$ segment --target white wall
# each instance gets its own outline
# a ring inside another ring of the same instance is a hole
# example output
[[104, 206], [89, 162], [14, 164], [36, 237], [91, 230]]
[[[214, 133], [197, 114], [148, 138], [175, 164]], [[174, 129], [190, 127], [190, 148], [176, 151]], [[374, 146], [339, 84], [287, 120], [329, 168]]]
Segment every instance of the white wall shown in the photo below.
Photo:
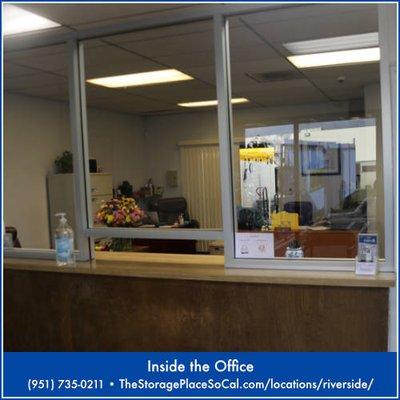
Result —
[[[19, 95], [5, 94], [4, 99], [5, 103], [4, 116], [4, 224], [16, 227], [23, 247], [40, 248], [49, 248], [50, 244], [48, 220], [48, 209], [46, 183], [47, 174], [54, 171], [54, 159], [65, 150], [70, 149], [69, 110], [66, 103]], [[113, 173], [115, 187], [124, 179], [127, 179], [135, 184], [143, 184], [146, 175], [143, 127], [143, 119], [129, 115], [97, 110], [89, 110], [88, 115], [90, 150], [90, 156], [97, 158], [104, 171]]]

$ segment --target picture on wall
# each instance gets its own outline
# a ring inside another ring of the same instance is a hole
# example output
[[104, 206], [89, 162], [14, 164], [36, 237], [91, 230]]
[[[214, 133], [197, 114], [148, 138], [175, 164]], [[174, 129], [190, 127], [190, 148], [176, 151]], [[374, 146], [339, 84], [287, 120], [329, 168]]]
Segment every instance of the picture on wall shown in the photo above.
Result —
[[341, 175], [341, 169], [340, 144], [329, 142], [312, 142], [301, 144], [301, 171], [303, 176], [313, 175], [311, 176], [320, 175], [322, 176], [327, 175]]

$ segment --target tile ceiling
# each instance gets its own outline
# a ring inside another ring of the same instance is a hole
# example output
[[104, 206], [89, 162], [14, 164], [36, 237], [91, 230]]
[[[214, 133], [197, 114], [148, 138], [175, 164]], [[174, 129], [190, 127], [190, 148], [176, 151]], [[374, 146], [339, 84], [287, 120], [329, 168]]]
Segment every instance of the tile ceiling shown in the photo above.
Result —
[[[379, 63], [312, 69], [299, 72], [286, 60], [287, 51], [282, 44], [288, 42], [377, 31], [377, 5], [325, 5], [299, 6], [289, 9], [271, 11], [232, 18], [230, 34], [231, 46], [231, 71], [234, 96], [247, 97], [251, 103], [235, 106], [242, 108], [311, 102], [352, 100], [362, 98], [365, 84], [379, 81]], [[121, 89], [109, 89], [86, 84], [88, 106], [136, 114], [153, 114], [169, 112], [191, 112], [176, 106], [178, 102], [216, 99], [212, 21], [199, 22], [131, 33], [86, 41], [85, 46], [86, 78], [148, 71], [166, 68], [175, 68], [193, 76], [196, 80], [169, 84]], [[4, 69], [6, 91], [58, 100], [68, 100], [67, 71], [67, 54], [65, 44], [22, 51], [6, 51]], [[133, 16], [149, 16], [175, 12], [177, 8], [202, 7], [206, 5], [161, 4], [20, 4], [25, 8], [61, 23], [62, 29], [73, 30], [119, 22]], [[290, 72], [295, 74], [295, 78], [272, 82], [258, 82], [250, 76], [273, 72]], [[337, 76], [346, 76], [346, 81], [338, 83]]]

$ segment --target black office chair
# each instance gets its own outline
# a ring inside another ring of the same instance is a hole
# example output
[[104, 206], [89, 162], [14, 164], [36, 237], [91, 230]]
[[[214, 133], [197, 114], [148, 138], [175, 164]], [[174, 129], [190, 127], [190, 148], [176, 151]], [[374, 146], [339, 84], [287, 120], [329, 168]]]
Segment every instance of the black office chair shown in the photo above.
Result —
[[295, 201], [291, 202], [287, 202], [284, 206], [284, 211], [291, 213], [295, 213], [299, 214], [299, 224], [302, 225], [311, 225], [313, 222], [313, 206], [311, 202], [307, 201]]
[[185, 221], [185, 227], [190, 228], [199, 228], [199, 221], [190, 219], [187, 209], [187, 203], [185, 198], [181, 197], [177, 197], [175, 198], [160, 198], [158, 201], [157, 208], [159, 223], [159, 225], [173, 225], [178, 219], [180, 214], [182, 214]]
[[367, 199], [363, 199], [354, 209], [341, 211], [331, 211], [327, 217], [327, 221], [331, 229], [344, 230], [357, 230], [362, 232], [366, 232], [368, 227], [367, 206]]

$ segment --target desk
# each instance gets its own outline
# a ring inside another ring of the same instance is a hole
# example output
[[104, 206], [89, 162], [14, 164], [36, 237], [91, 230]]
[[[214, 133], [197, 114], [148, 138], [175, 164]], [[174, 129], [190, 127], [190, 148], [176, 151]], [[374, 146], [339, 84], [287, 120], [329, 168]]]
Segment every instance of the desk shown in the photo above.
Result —
[[274, 230], [275, 257], [285, 257], [285, 251], [291, 240], [299, 241], [304, 251], [304, 257], [321, 258], [355, 258], [357, 254], [357, 241], [358, 231], [342, 230], [300, 230], [294, 231]]
[[355, 258], [357, 255], [357, 243], [358, 231], [342, 230], [304, 230], [302, 229], [294, 231], [290, 230], [277, 230], [273, 231], [274, 237], [274, 241], [275, 257], [285, 257], [285, 253], [288, 246], [291, 241], [296, 240], [300, 243], [304, 251], [304, 257], [309, 258]]
[[190, 254], [196, 254], [196, 240], [185, 240], [163, 239], [134, 239], [134, 245], [143, 247], [143, 246], [147, 247], [147, 251], [153, 253], [167, 253]]

